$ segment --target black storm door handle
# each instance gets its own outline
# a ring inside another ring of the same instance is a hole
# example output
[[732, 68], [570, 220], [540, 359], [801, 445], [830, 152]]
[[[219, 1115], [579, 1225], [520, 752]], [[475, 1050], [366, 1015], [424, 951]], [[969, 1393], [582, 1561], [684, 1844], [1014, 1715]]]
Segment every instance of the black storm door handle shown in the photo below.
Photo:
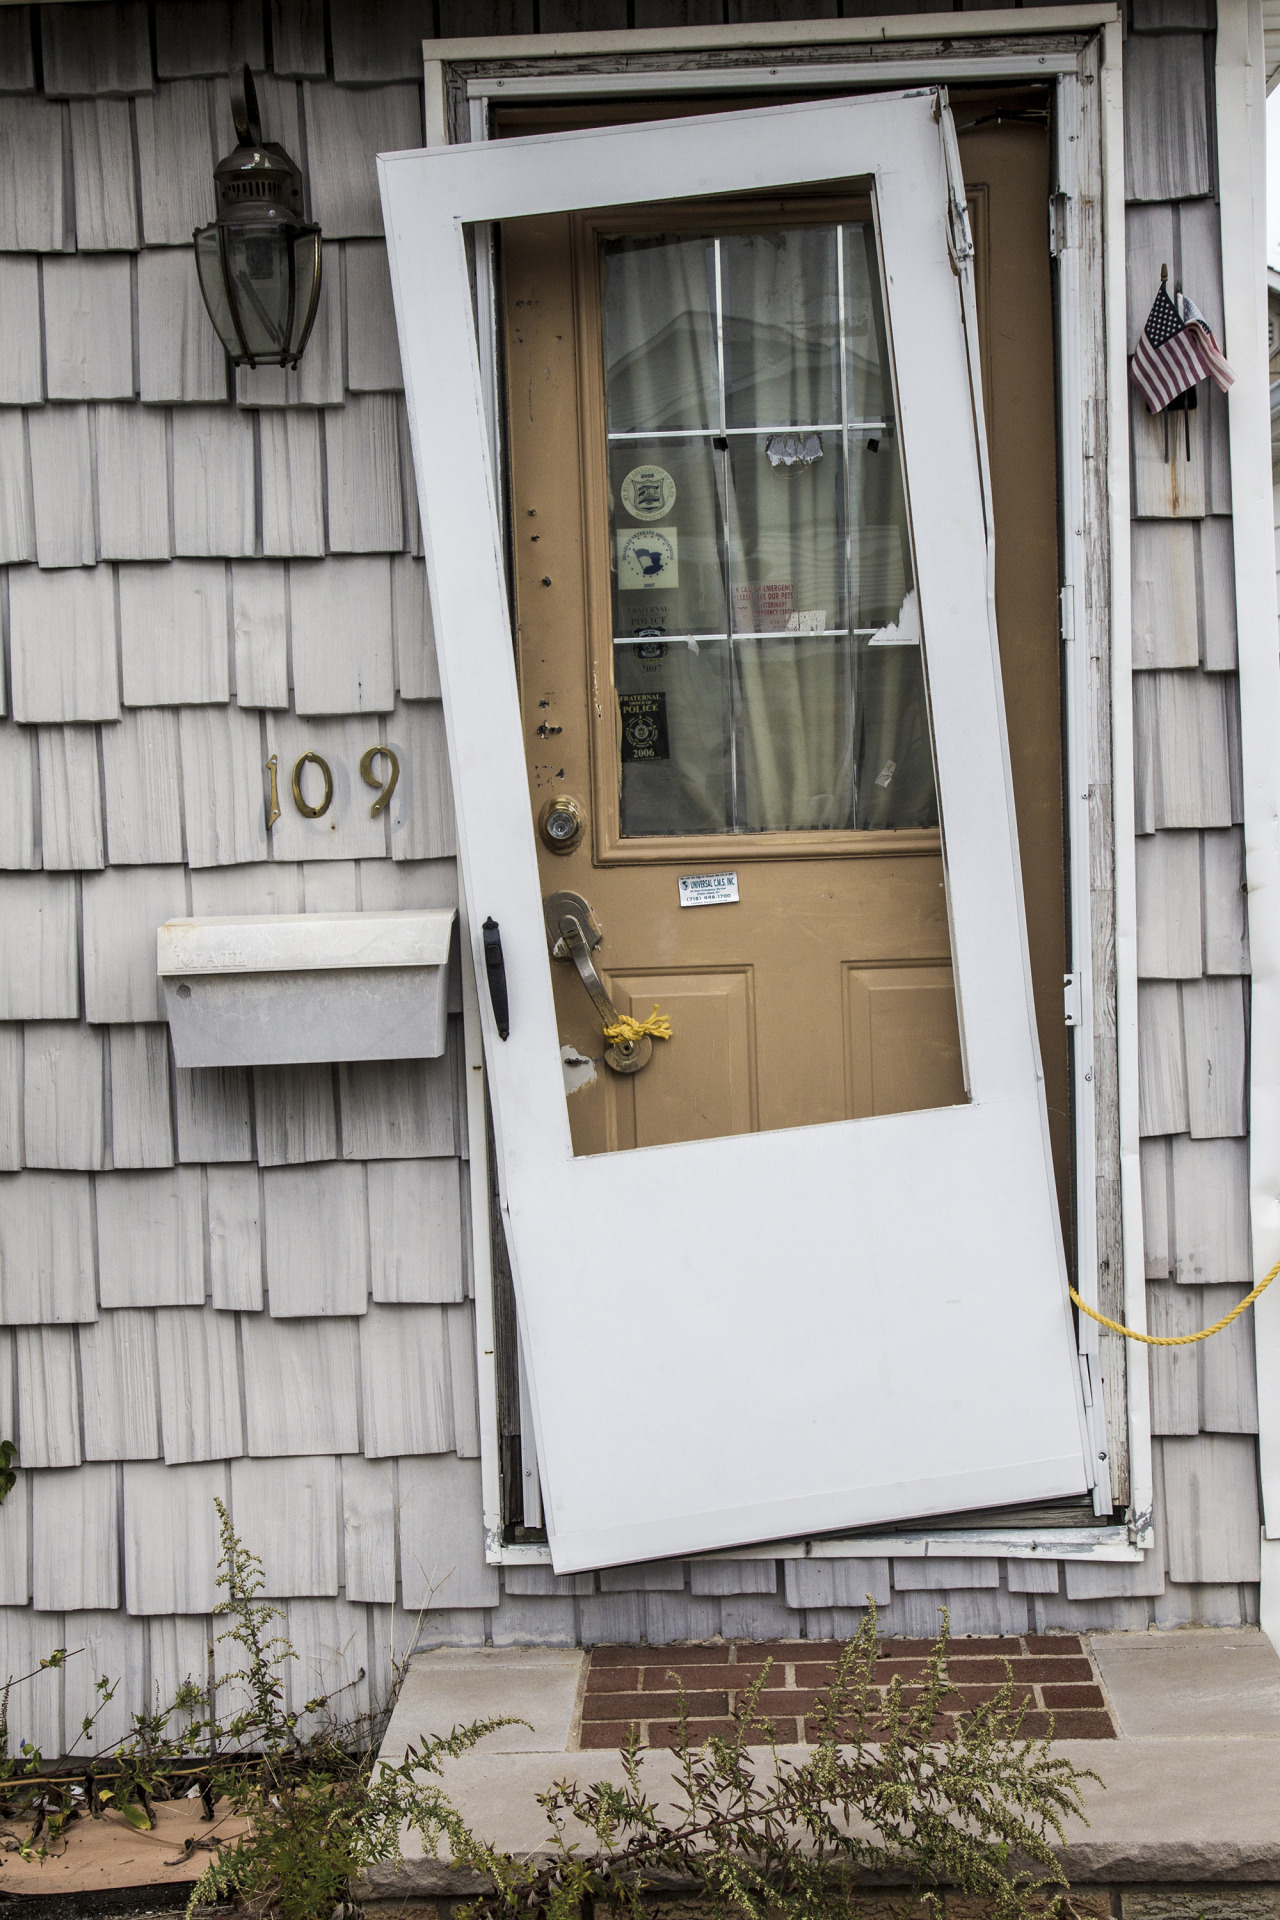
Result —
[[499, 926], [492, 917], [487, 917], [482, 927], [485, 961], [491, 1004], [499, 1038], [505, 1041], [509, 1034], [509, 1008], [506, 972]]

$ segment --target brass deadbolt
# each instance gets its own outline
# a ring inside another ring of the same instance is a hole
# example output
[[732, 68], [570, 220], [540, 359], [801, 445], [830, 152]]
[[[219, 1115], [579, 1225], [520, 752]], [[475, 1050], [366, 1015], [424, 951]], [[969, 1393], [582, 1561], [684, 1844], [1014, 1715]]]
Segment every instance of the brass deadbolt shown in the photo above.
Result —
[[585, 834], [586, 820], [583, 809], [575, 799], [567, 795], [554, 795], [544, 806], [539, 817], [539, 832], [545, 845], [554, 853], [566, 854], [577, 848]]

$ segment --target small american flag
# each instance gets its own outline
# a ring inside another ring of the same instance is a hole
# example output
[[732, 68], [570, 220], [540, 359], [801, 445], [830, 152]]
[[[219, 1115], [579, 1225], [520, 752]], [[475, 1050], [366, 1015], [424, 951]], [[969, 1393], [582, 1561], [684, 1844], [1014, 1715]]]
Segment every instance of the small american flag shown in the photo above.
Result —
[[1160, 412], [1202, 379], [1212, 377], [1223, 392], [1234, 382], [1234, 375], [1201, 312], [1180, 293], [1181, 314], [1162, 283], [1131, 362], [1130, 375], [1143, 394], [1152, 413]]

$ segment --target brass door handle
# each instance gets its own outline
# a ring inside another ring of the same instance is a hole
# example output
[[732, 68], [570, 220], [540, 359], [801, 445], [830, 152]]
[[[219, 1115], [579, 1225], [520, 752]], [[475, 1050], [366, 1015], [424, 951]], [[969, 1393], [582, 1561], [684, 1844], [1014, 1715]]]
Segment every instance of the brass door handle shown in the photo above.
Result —
[[[620, 1017], [591, 958], [592, 948], [600, 944], [602, 936], [589, 906], [581, 897], [570, 893], [555, 893], [543, 902], [550, 951], [553, 958], [571, 958], [606, 1030], [620, 1024]], [[611, 1042], [604, 1055], [605, 1063], [616, 1072], [628, 1074], [640, 1071], [652, 1057], [653, 1043], [647, 1034], [637, 1039]]]

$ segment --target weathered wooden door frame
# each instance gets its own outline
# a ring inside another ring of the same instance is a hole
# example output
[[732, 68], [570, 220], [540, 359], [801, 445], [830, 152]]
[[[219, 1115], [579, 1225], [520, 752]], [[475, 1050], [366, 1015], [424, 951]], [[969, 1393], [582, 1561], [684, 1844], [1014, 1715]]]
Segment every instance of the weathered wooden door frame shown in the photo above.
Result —
[[[1099, 1235], [1103, 1241], [1101, 1304], [1141, 1326], [1145, 1302], [1136, 1161], [1136, 978], [1114, 978], [1115, 937], [1131, 958], [1134, 924], [1127, 617], [1114, 621], [1116, 647], [1109, 661], [1108, 606], [1127, 604], [1127, 516], [1113, 509], [1127, 498], [1127, 446], [1085, 448], [1086, 424], [1124, 361], [1123, 320], [1106, 338], [1103, 297], [1123, 285], [1122, 180], [1106, 159], [1120, 150], [1119, 38], [1113, 7], [1024, 10], [1014, 39], [1007, 14], [957, 16], [967, 47], [944, 58], [915, 52], [909, 41], [930, 38], [929, 15], [892, 23], [901, 47], [885, 46], [882, 22], [820, 22], [782, 28], [693, 29], [658, 36], [628, 33], [425, 43], [428, 138], [486, 138], [490, 101], [557, 99], [619, 90], [606, 56], [627, 53], [626, 92], [644, 93], [689, 86], [688, 53], [721, 63], [714, 81], [737, 92], [803, 80], [850, 86], [853, 76], [833, 47], [875, 41], [875, 78], [1046, 78], [1056, 80], [1058, 193], [1055, 209], [1063, 460], [1064, 627], [1073, 859], [1071, 877], [1076, 969], [1067, 993], [1076, 1003], [1076, 1147], [1078, 1192], [1102, 1199], [1078, 1209], [1079, 1283], [1086, 1298], [1099, 1299]], [[1129, 1526], [1038, 1533], [1035, 1529], [945, 1531], [947, 1552], [1031, 1552], [1131, 1558], [1150, 1542], [1150, 1436], [1145, 1367], [1124, 1378], [1123, 1345], [1084, 1321], [1080, 1346], [1098, 1453], [1118, 1463], [1117, 1480], [1128, 1483]], [[483, 1426], [494, 1428], [485, 1451], [486, 1536], [491, 1560], [545, 1559], [546, 1548], [502, 1542], [490, 1333], [481, 1324]], [[768, 45], [773, 39], [790, 48], [788, 68], [747, 67], [730, 49]], [[489, 1254], [487, 1225], [477, 1204], [478, 1314], [491, 1320], [491, 1303], [482, 1298]], [[482, 1130], [472, 1126], [473, 1181], [484, 1176]], [[928, 1551], [929, 1541], [916, 1534], [891, 1543], [895, 1553]], [[678, 74], [633, 58], [661, 46]], [[1092, 878], [1116, 858], [1115, 888], [1099, 888]], [[482, 1073], [471, 1071], [477, 1123], [482, 1117]], [[565, 76], [576, 55], [592, 68]], [[479, 1068], [478, 1036], [472, 1035], [471, 1068]], [[477, 264], [483, 307], [487, 262]], [[1109, 227], [1100, 217], [1105, 179]], [[1075, 51], [1061, 37], [1072, 28]]]

